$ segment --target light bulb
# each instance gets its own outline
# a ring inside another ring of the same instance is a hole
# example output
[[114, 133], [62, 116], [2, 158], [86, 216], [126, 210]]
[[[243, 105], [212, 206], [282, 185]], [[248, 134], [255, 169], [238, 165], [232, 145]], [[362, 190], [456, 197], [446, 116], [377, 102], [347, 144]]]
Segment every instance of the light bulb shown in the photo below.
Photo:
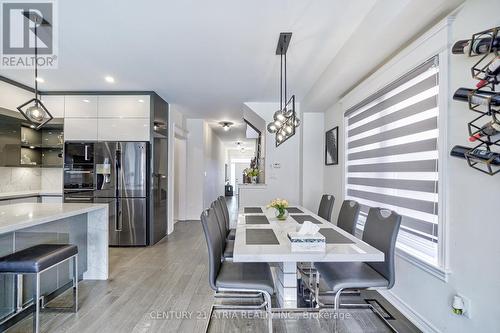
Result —
[[267, 128], [268, 132], [272, 134], [276, 133], [277, 129], [277, 128], [274, 123], [269, 123], [267, 126]]
[[279, 110], [277, 111], [276, 111], [273, 117], [275, 121], [278, 121], [283, 122], [285, 119], [286, 118], [280, 110]]
[[276, 121], [275, 119], [274, 124], [276, 127], [277, 128], [278, 128], [282, 127], [283, 123], [281, 121], [277, 120]]
[[229, 131], [230, 128], [229, 125], [224, 125], [223, 127], [224, 131]]
[[33, 106], [28, 107], [26, 111], [26, 116], [31, 120], [37, 122], [42, 122], [45, 116], [45, 112], [41, 107], [37, 105], [33, 105]]
[[294, 122], [294, 126], [296, 127], [300, 126], [300, 120], [301, 119], [295, 118]]
[[288, 125], [285, 127], [285, 130], [287, 134], [291, 134], [293, 130], [292, 126]]

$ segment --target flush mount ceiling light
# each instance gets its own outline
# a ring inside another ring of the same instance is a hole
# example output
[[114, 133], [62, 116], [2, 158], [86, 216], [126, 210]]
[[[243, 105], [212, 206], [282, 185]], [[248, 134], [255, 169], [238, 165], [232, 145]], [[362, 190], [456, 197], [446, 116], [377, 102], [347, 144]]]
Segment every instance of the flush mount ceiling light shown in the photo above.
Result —
[[222, 127], [224, 130], [225, 131], [229, 131], [231, 126], [234, 124], [232, 122], [222, 121], [224, 122], [219, 122], [219, 123]]
[[295, 110], [295, 97], [293, 94], [289, 100], [287, 94], [287, 68], [286, 55], [292, 34], [293, 33], [281, 33], [279, 39], [276, 51], [276, 55], [280, 55], [280, 109], [274, 113], [273, 120], [267, 126], [268, 131], [272, 134], [275, 134], [276, 147], [280, 145], [295, 134], [296, 129], [300, 124], [300, 120], [297, 118]]
[[106, 82], [110, 83], [114, 83], [115, 81], [115, 79], [114, 78], [110, 76], [107, 76], [104, 78]]
[[53, 117], [38, 97], [38, 82], [44, 82], [38, 75], [38, 70], [37, 66], [38, 62], [38, 51], [37, 42], [38, 38], [37, 27], [41, 25], [49, 25], [51, 24], [34, 11], [24, 11], [23, 16], [34, 23], [35, 46], [34, 53], [34, 58], [35, 62], [34, 69], [34, 74], [35, 96], [34, 98], [19, 106], [17, 108], [22, 115], [31, 123], [31, 127], [38, 129], [42, 128], [46, 124], [53, 119]]

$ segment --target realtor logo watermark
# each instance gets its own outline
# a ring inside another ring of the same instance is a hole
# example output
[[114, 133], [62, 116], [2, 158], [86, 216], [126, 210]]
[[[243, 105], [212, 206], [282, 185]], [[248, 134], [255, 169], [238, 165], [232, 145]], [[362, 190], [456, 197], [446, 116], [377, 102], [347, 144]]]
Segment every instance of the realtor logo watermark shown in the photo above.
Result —
[[5, 69], [30, 69], [34, 68], [35, 60], [35, 44], [37, 47], [37, 64], [39, 68], [46, 69], [53, 69], [57, 68], [58, 61], [58, 22], [56, 1], [47, 0], [41, 1], [34, 0], [29, 2], [12, 0], [0, 0], [1, 8], [1, 34], [2, 38], [0, 55], [1, 59], [0, 68]]

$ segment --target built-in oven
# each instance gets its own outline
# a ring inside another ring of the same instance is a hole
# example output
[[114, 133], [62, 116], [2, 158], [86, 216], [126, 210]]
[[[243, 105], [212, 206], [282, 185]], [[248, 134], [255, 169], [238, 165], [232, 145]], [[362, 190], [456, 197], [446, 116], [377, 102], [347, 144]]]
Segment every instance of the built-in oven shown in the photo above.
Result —
[[64, 165], [64, 191], [74, 192], [85, 191], [91, 191], [95, 190], [95, 179], [96, 181], [94, 166], [94, 143], [88, 142], [65, 142]]

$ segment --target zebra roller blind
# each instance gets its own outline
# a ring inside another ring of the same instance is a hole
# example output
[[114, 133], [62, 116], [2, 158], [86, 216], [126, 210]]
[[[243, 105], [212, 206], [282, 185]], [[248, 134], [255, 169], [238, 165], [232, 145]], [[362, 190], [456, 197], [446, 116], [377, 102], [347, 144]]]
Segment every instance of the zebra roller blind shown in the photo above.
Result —
[[436, 56], [352, 108], [346, 111], [346, 159], [347, 163], [346, 198], [358, 201], [362, 205], [358, 226], [362, 230], [370, 207], [382, 207], [396, 211], [403, 216], [398, 242], [399, 248], [430, 263], [437, 264], [438, 222], [438, 110], [439, 73], [438, 58]]

